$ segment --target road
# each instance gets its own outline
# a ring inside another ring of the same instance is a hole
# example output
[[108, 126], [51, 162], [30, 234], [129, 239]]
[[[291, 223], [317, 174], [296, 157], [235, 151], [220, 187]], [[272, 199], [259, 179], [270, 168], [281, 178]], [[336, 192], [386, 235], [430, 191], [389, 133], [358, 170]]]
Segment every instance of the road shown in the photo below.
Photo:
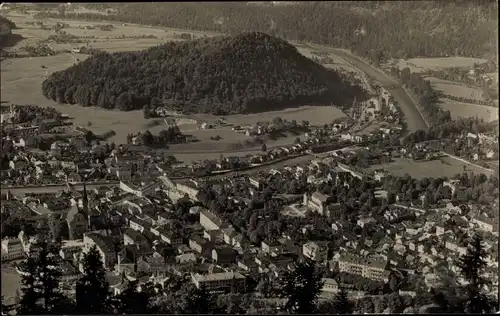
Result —
[[[369, 77], [383, 86], [390, 92], [398, 103], [405, 118], [407, 125], [408, 132], [412, 132], [420, 129], [427, 130], [428, 126], [419, 110], [410, 97], [404, 90], [399, 82], [386, 74], [381, 70], [374, 67], [346, 50], [330, 48], [316, 45], [308, 44], [313, 48], [327, 51], [340, 57], [350, 63], [355, 67], [362, 71]], [[396, 86], [396, 88], [388, 88], [392, 86]]]

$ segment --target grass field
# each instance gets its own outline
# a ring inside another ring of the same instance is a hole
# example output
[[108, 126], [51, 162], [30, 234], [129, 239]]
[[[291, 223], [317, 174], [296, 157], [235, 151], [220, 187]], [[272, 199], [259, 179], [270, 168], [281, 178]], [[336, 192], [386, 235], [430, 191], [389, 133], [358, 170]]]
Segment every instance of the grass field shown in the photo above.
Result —
[[401, 176], [408, 174], [414, 178], [435, 177], [433, 178], [444, 177], [451, 177], [456, 174], [464, 172], [464, 165], [467, 171], [471, 171], [475, 173], [483, 173], [488, 176], [493, 173], [480, 168], [466, 164], [450, 157], [443, 157], [439, 159], [431, 161], [422, 161], [418, 162], [404, 158], [396, 158], [393, 162], [384, 164], [373, 165], [368, 168], [369, 171], [373, 171], [377, 169], [383, 169], [394, 175]]
[[429, 80], [433, 88], [438, 92], [440, 92], [457, 97], [461, 97], [466, 98], [477, 100], [484, 100], [482, 90], [476, 87], [469, 87], [465, 85], [448, 80], [444, 80], [429, 76], [424, 79]]
[[440, 99], [441, 102], [440, 107], [446, 110], [449, 110], [451, 115], [452, 119], [456, 119], [459, 117], [476, 117], [482, 118], [486, 121], [493, 121], [498, 120], [499, 117], [498, 108], [489, 106], [482, 105], [478, 105], [466, 103], [456, 101], [445, 98]]
[[483, 59], [468, 57], [444, 57], [440, 58], [414, 58], [406, 60], [399, 60], [395, 62], [401, 68], [409, 67], [411, 72], [425, 72], [429, 70], [436, 70], [446, 68], [457, 67], [472, 68], [475, 63], [479, 64], [487, 62], [487, 60]]

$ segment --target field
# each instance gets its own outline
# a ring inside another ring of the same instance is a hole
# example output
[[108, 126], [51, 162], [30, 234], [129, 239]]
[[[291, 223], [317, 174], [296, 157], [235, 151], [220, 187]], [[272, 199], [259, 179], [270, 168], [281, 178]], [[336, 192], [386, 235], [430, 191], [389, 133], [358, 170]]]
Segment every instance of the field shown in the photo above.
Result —
[[[153, 127], [152, 120], [143, 119], [142, 111], [123, 112], [106, 110], [93, 107], [86, 108], [75, 105], [61, 105], [47, 99], [41, 94], [41, 83], [52, 72], [65, 69], [76, 62], [85, 60], [89, 55], [67, 53], [63, 53], [55, 56], [9, 59], [1, 62], [1, 99], [5, 102], [17, 104], [33, 104], [52, 107], [74, 118], [74, 124], [85, 126], [91, 123], [90, 129], [98, 135], [112, 130], [117, 134], [108, 140], [117, 143], [125, 143], [127, 134], [141, 132], [147, 129], [156, 134], [166, 127], [163, 122]], [[217, 35], [212, 33], [179, 30], [120, 23], [45, 19], [43, 24], [50, 27], [61, 21], [69, 25], [62, 30], [67, 33], [79, 37], [85, 43], [49, 43], [55, 51], [69, 50], [83, 46], [103, 49], [110, 52], [140, 50], [169, 41], [180, 40], [179, 35], [186, 32], [196, 38]], [[201, 142], [178, 145], [173, 145], [169, 151], [180, 159], [188, 161], [202, 159], [223, 153], [228, 154], [233, 151], [235, 155], [243, 155], [261, 150], [259, 145], [245, 150], [235, 150], [233, 145], [252, 139], [244, 134], [234, 132], [229, 126], [217, 126], [209, 130], [201, 130], [195, 123], [205, 121], [213, 124], [218, 117], [200, 114], [189, 117], [194, 122], [178, 122], [183, 133], [195, 136]], [[307, 120], [312, 125], [323, 125], [345, 115], [338, 109], [333, 107], [315, 106], [306, 106], [297, 108], [249, 115], [231, 115], [225, 117], [227, 123], [235, 125], [252, 125], [259, 121], [270, 121], [275, 117], [298, 121]], [[27, 45], [33, 45], [55, 33], [27, 23], [36, 21], [31, 15], [27, 16], [16, 13], [9, 16], [19, 28], [12, 31], [24, 37], [22, 41], [7, 51], [22, 52], [22, 48]], [[285, 137], [266, 141], [268, 148], [292, 144], [297, 136], [289, 135]], [[98, 28], [86, 29], [84, 27], [111, 24], [115, 27], [109, 31], [104, 31]], [[309, 58], [314, 49], [304, 44], [298, 49]], [[345, 62], [337, 58], [335, 62], [348, 67]], [[217, 136], [222, 138], [218, 141], [211, 140]], [[151, 35], [154, 38], [143, 38]]]
[[[487, 61], [483, 59], [463, 57], [448, 57], [446, 58], [415, 58], [407, 60], [393, 60], [388, 63], [394, 65], [401, 69], [408, 67], [412, 73], [424, 73], [430, 70], [436, 70], [453, 67], [472, 68], [475, 63], [480, 64]], [[449, 110], [453, 119], [460, 117], [477, 117], [482, 118], [487, 121], [491, 121], [498, 120], [498, 108], [494, 107], [479, 105], [456, 101], [444, 97], [440, 99], [442, 109]], [[429, 76], [426, 76], [425, 79], [430, 81], [433, 88], [438, 92], [456, 97], [478, 100], [485, 100], [481, 89], [476, 87], [470, 87], [463, 84], [447, 80], [444, 80]], [[495, 74], [497, 79], [499, 74]], [[383, 67], [387, 68], [387, 64]]]
[[431, 176], [436, 178], [439, 177], [451, 177], [456, 174], [464, 172], [464, 165], [468, 172], [470, 171], [476, 173], [483, 173], [488, 176], [493, 173], [478, 167], [463, 163], [450, 157], [443, 157], [439, 159], [431, 161], [421, 161], [417, 162], [406, 158], [397, 158], [392, 162], [383, 164], [373, 165], [368, 168], [369, 171], [373, 171], [377, 169], [383, 169], [394, 175], [401, 176], [408, 174], [412, 177], [418, 179]]
[[21, 283], [21, 278], [15, 270], [11, 264], [2, 264], [1, 270], [1, 277], [2, 281], [1, 292], [5, 299], [7, 304], [13, 303], [13, 298], [16, 294], [17, 289], [20, 293]]
[[436, 70], [446, 68], [458, 67], [471, 68], [473, 67], [474, 63], [480, 64], [485, 62], [488, 60], [483, 59], [468, 57], [445, 57], [441, 58], [414, 58], [406, 60], [400, 60], [396, 62], [400, 69], [407, 67], [409, 67], [411, 72], [425, 72], [429, 70]]
[[482, 105], [478, 105], [456, 101], [445, 98], [441, 98], [440, 101], [443, 102], [439, 105], [445, 110], [449, 110], [451, 115], [452, 119], [456, 119], [459, 117], [476, 117], [482, 118], [486, 121], [493, 121], [498, 120], [499, 117], [498, 108], [489, 106]]

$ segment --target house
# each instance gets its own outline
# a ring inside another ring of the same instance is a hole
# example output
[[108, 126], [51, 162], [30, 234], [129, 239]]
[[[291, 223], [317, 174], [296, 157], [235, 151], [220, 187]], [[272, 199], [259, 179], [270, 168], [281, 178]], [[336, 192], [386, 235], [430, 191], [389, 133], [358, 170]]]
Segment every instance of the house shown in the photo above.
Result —
[[310, 198], [307, 194], [304, 194], [303, 200], [303, 204], [315, 212], [316, 212], [322, 215], [327, 215], [325, 211], [326, 204], [327, 204], [329, 200], [328, 196], [318, 191], [317, 191], [312, 194]]
[[12, 260], [16, 260], [21, 259], [25, 257], [25, 254], [23, 246], [20, 239], [18, 238], [4, 238], [2, 241], [1, 262]]
[[78, 204], [74, 204], [69, 211], [66, 216], [66, 221], [68, 228], [69, 236], [69, 240], [79, 239], [83, 239], [83, 234], [89, 231], [89, 226], [88, 208], [85, 194], [84, 201], [84, 205], [80, 208]]
[[339, 291], [339, 287], [338, 283], [335, 279], [329, 278], [322, 278], [323, 286], [321, 290], [322, 292], [331, 293], [335, 293]]
[[181, 235], [177, 233], [163, 228], [159, 228], [158, 231], [160, 232], [160, 236], [161, 240], [171, 245], [175, 246], [180, 245], [183, 243], [183, 239]]
[[202, 237], [214, 243], [220, 243], [224, 242], [224, 238], [223, 234], [221, 230], [216, 229], [214, 230], [205, 230]]
[[208, 210], [204, 209], [200, 211], [200, 223], [203, 227], [204, 229], [208, 231], [215, 230], [219, 230], [228, 226], [215, 214]]
[[319, 262], [326, 262], [328, 253], [328, 247], [327, 242], [319, 241], [310, 241], [306, 243], [305, 243], [302, 248], [302, 252], [305, 257], [309, 258], [314, 261]]
[[261, 247], [262, 251], [268, 254], [274, 255], [275, 256], [281, 253], [282, 251], [282, 244], [275, 240], [272, 240], [268, 241], [262, 241], [261, 243]]
[[223, 229], [222, 230], [223, 238], [225, 243], [232, 246], [234, 245], [233, 243], [233, 239], [237, 234], [237, 233], [233, 227], [227, 227]]
[[243, 257], [238, 259], [237, 261], [237, 265], [238, 267], [246, 272], [253, 272], [257, 270], [257, 264], [253, 255], [249, 254], [245, 254], [247, 255], [243, 255]]
[[190, 248], [199, 253], [202, 254], [210, 253], [211, 254], [214, 247], [214, 244], [198, 235], [192, 235], [189, 239], [188, 243]]
[[339, 256], [338, 263], [339, 271], [357, 275], [374, 280], [383, 280], [387, 277], [385, 271], [388, 263], [387, 259], [377, 259], [368, 257], [364, 257], [356, 254], [347, 253]]
[[235, 263], [236, 259], [237, 253], [234, 249], [227, 247], [221, 247], [212, 250], [212, 259], [219, 264], [228, 264]]
[[259, 189], [261, 189], [263, 185], [263, 181], [260, 179], [254, 177], [250, 177], [249, 180], [250, 184], [256, 188]]
[[362, 218], [357, 220], [357, 225], [361, 226], [359, 227], [365, 227], [363, 226], [368, 225], [372, 223], [374, 223], [377, 221], [374, 218], [370, 217], [365, 217], [367, 218]]
[[487, 218], [487, 217], [481, 215], [476, 217], [475, 217], [471, 220], [474, 224], [478, 225], [481, 230], [492, 233], [494, 232], [498, 232], [498, 219]]
[[184, 253], [186, 254], [182, 254], [175, 257], [176, 263], [181, 263], [196, 262], [196, 257], [194, 253]]
[[198, 201], [197, 197], [199, 190], [188, 182], [183, 183], [177, 182], [176, 184], [176, 188], [178, 192], [179, 195], [183, 197], [185, 195], [187, 195], [190, 199], [194, 201]]
[[209, 292], [218, 291], [226, 291], [231, 290], [240, 291], [244, 291], [246, 287], [246, 277], [241, 274], [237, 272], [222, 272], [220, 273], [211, 273], [203, 275], [196, 273], [191, 273], [191, 277], [192, 281], [197, 288], [205, 287]]
[[[115, 246], [111, 239], [111, 237], [103, 236], [97, 233], [85, 233], [83, 239], [84, 243], [84, 247], [83, 252], [86, 253], [95, 245], [97, 249], [101, 256], [102, 261], [104, 266], [109, 269], [117, 262], [117, 253], [115, 250]], [[84, 268], [81, 266], [80, 271]]]

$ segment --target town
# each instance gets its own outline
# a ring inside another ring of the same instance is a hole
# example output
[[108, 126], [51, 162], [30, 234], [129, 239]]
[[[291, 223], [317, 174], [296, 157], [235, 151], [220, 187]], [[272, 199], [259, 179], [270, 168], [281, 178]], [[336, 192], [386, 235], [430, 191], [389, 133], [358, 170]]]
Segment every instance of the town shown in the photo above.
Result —
[[500, 299], [498, 279], [499, 197], [498, 62], [493, 24], [498, 8], [491, 2], [317, 2], [274, 1], [230, 3], [130, 3], [0, 4], [1, 103], [0, 108], [0, 192], [2, 288], [2, 315], [153, 314], [366, 314], [497, 313]]

